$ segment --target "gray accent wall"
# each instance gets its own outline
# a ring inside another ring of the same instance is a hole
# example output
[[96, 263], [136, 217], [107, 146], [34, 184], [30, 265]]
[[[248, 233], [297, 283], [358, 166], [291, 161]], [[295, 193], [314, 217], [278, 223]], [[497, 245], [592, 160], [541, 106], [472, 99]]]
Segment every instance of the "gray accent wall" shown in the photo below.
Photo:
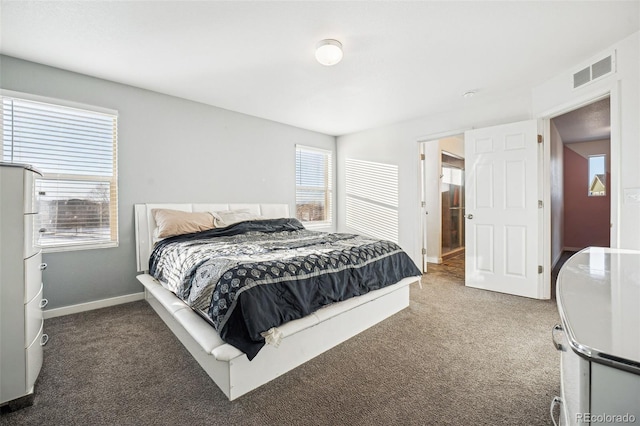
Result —
[[240, 203], [288, 203], [293, 212], [295, 201], [295, 143], [330, 150], [335, 154], [336, 142], [334, 137], [219, 108], [6, 56], [0, 56], [0, 85], [2, 89], [49, 97], [117, 110], [119, 114], [118, 122], [119, 248], [46, 253], [43, 260], [49, 265], [43, 277], [44, 295], [49, 301], [48, 309], [63, 307], [141, 292], [143, 288], [136, 279], [133, 205], [137, 203], [223, 202]]

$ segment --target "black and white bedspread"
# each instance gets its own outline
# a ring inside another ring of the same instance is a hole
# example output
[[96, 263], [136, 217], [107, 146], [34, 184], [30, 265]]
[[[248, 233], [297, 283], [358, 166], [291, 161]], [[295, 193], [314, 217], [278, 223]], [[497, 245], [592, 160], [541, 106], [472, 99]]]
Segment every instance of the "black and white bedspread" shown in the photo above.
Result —
[[266, 342], [261, 333], [289, 321], [303, 317], [326, 305], [360, 295], [395, 283], [406, 277], [422, 275], [420, 271], [406, 253], [394, 243], [351, 234], [309, 231], [296, 219], [287, 218], [239, 222], [228, 227], [168, 238], [159, 242], [154, 249], [150, 259], [150, 274], [213, 324], [224, 341], [238, 348], [252, 360]]

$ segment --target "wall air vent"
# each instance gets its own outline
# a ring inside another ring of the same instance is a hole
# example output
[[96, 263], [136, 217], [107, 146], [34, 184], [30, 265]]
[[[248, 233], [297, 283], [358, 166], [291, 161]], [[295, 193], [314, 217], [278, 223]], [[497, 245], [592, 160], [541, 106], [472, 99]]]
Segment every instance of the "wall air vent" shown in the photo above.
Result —
[[612, 72], [612, 56], [609, 56], [595, 63], [591, 66], [592, 72], [592, 79], [596, 79]]
[[576, 88], [585, 84], [591, 81], [591, 68], [589, 65], [589, 67], [582, 69], [584, 70], [579, 71], [573, 75], [573, 87]]
[[589, 83], [611, 74], [615, 71], [615, 52], [610, 55], [597, 61], [583, 69], [573, 74], [573, 88], [575, 89]]

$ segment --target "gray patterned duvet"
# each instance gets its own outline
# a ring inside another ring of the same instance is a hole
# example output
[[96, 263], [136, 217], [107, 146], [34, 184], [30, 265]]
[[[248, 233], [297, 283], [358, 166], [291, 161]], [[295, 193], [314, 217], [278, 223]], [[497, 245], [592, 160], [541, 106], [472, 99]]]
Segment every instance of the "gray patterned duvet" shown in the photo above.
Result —
[[243, 351], [251, 360], [266, 343], [261, 333], [286, 322], [306, 316], [323, 306], [363, 294], [395, 283], [406, 277], [422, 275], [420, 271], [406, 253], [394, 243], [351, 234], [308, 231], [295, 219], [272, 219], [241, 222], [227, 227], [169, 238], [161, 241], [155, 247], [150, 259], [150, 273], [213, 325], [224, 341]]

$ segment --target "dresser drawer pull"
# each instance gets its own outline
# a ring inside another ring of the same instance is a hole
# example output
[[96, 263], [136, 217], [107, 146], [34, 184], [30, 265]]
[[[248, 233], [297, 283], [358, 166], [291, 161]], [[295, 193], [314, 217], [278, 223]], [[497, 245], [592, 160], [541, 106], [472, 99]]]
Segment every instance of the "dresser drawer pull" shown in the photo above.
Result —
[[39, 267], [40, 270], [45, 270], [47, 267], [48, 266], [47, 263], [41, 263]]
[[44, 299], [44, 298], [40, 301], [39, 305], [40, 309], [46, 308], [45, 307], [49, 304], [48, 299]]
[[49, 336], [47, 334], [43, 334], [41, 337], [40, 341], [40, 345], [43, 346], [44, 346], [48, 343], [49, 339]]
[[560, 351], [564, 351], [562, 344], [557, 341], [555, 336], [555, 332], [557, 331], [564, 332], [563, 328], [561, 324], [556, 324], [552, 329], [552, 341], [556, 350]]
[[[560, 423], [560, 419], [562, 416], [562, 400], [559, 396], [555, 396], [552, 401], [550, 407], [550, 413], [553, 424], [556, 426]], [[560, 406], [560, 413], [559, 418], [557, 424], [554, 415], [554, 410], [556, 406]]]

